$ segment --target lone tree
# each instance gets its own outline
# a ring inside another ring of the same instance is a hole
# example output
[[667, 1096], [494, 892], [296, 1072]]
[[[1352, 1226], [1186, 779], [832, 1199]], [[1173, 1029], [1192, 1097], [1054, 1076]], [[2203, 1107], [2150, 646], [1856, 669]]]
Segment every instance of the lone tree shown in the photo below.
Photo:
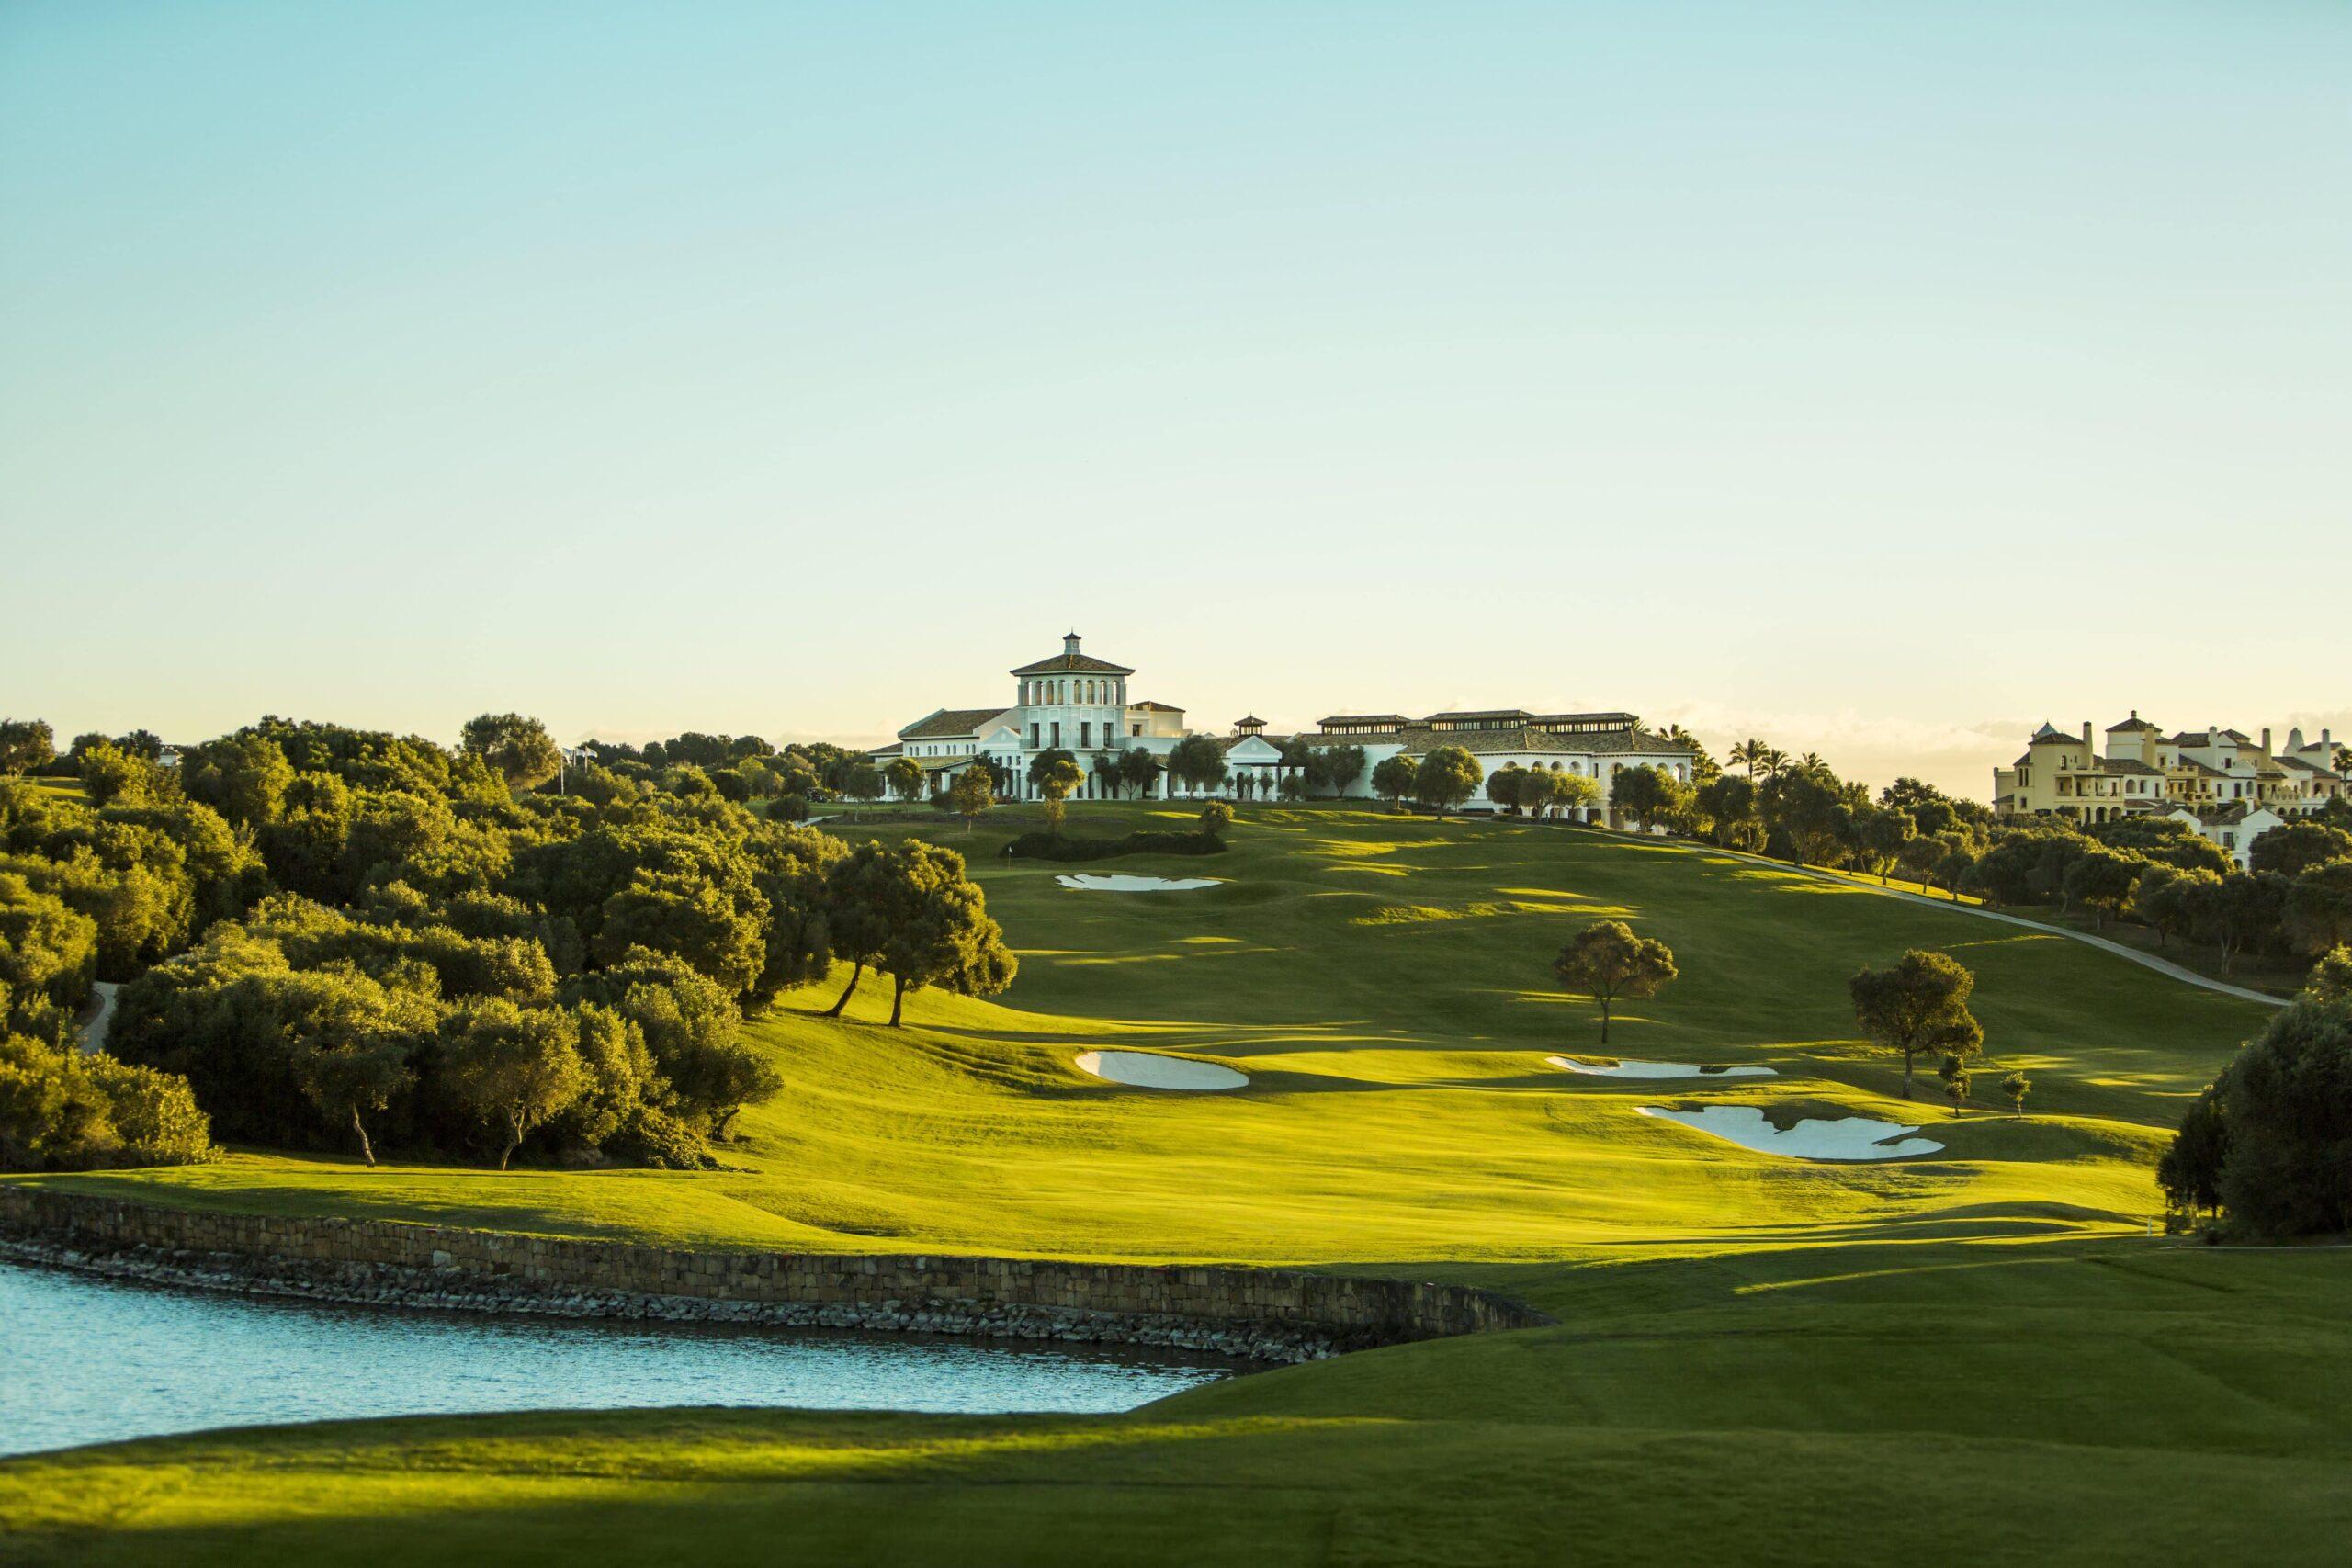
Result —
[[1219, 839], [1234, 821], [1234, 811], [1227, 802], [1212, 800], [1204, 805], [1199, 816], [1199, 831], [1210, 839]]
[[1849, 979], [1849, 990], [1858, 1021], [1868, 1036], [1905, 1057], [1904, 1096], [1911, 1099], [1915, 1059], [1923, 1053], [1949, 1053], [1965, 1058], [1982, 1049], [1983, 1031], [1966, 1005], [1973, 985], [1973, 974], [1946, 954], [1914, 949], [1887, 970], [1865, 968]]
[[1414, 796], [1423, 804], [1432, 807], [1442, 822], [1445, 812], [1464, 803], [1478, 790], [1484, 776], [1476, 761], [1467, 750], [1456, 746], [1443, 746], [1433, 749], [1420, 762], [1415, 777]]
[[885, 780], [892, 795], [901, 801], [914, 801], [922, 792], [927, 779], [922, 765], [911, 759], [902, 756], [891, 761], [883, 771]]
[[2346, 1150], [2352, 1147], [2352, 1002], [2299, 1000], [2274, 1015], [2263, 1032], [2223, 1070], [2208, 1098], [2217, 1101], [2222, 1128], [2217, 1191], [2233, 1230], [2254, 1236], [2282, 1237], [2339, 1234], [2352, 1230], [2352, 1180], [2346, 1180]]
[[514, 790], [532, 790], [558, 776], [563, 758], [540, 720], [511, 713], [503, 715], [483, 714], [466, 722], [461, 731], [460, 750], [482, 758]]
[[577, 1021], [572, 1013], [547, 1008], [522, 1009], [503, 998], [489, 998], [448, 1020], [447, 1055], [440, 1069], [439, 1079], [461, 1107], [503, 1139], [498, 1168], [506, 1171], [515, 1148], [533, 1131], [573, 1104], [589, 1089], [590, 1077], [577, 1049]]
[[883, 931], [876, 965], [892, 977], [894, 987], [889, 1026], [901, 1028], [904, 998], [909, 990], [936, 986], [965, 996], [989, 996], [1003, 992], [1016, 975], [1017, 963], [997, 922], [987, 915], [982, 889], [967, 876], [964, 858], [955, 851], [910, 839], [885, 855]]
[[1952, 1103], [1955, 1120], [1960, 1116], [1971, 1086], [1971, 1076], [1966, 1058], [1960, 1054], [1952, 1053], [1944, 1056], [1939, 1069], [1939, 1075]]
[[995, 798], [991, 770], [977, 763], [966, 767], [956, 778], [949, 792], [950, 804], [955, 812], [966, 820], [967, 836], [972, 833], [978, 818], [994, 807]]
[[1082, 785], [1085, 778], [1072, 753], [1064, 749], [1051, 749], [1039, 753], [1029, 766], [1029, 780], [1045, 804], [1045, 813], [1052, 836], [1059, 837], [1066, 816], [1066, 803], [1069, 795]]
[[1400, 754], [1387, 757], [1373, 768], [1371, 784], [1376, 795], [1385, 800], [1396, 809], [1406, 797], [1413, 794], [1417, 779], [1416, 765], [1408, 758]]
[[1555, 976], [1567, 991], [1590, 997], [1600, 1006], [1601, 1025], [1600, 1043], [1607, 1045], [1613, 1004], [1619, 998], [1640, 999], [1653, 997], [1679, 976], [1672, 953], [1662, 942], [1639, 936], [1622, 921], [1602, 920], [1589, 927], [1563, 948], [1554, 964]]
[[826, 870], [821, 898], [826, 938], [831, 960], [851, 962], [854, 969], [848, 983], [824, 1016], [839, 1018], [858, 988], [866, 967], [878, 964], [887, 934], [890, 872], [888, 850], [871, 839], [831, 863]]
[[2013, 1107], [2013, 1113], [2021, 1115], [2024, 1102], [2032, 1087], [2031, 1080], [2021, 1071], [2013, 1071], [2001, 1080], [1999, 1087], [2003, 1094], [2010, 1100]]

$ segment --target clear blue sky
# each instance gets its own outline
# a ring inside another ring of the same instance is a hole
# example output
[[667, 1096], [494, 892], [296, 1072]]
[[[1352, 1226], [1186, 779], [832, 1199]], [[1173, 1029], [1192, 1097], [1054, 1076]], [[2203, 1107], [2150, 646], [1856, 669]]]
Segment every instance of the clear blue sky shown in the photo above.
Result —
[[17, 3], [0, 12], [0, 712], [198, 739], [272, 711], [449, 736], [474, 711], [523, 708], [567, 738], [707, 729], [871, 738], [936, 706], [988, 704], [1069, 626], [1207, 728], [1251, 709], [1284, 725], [1348, 707], [1624, 706], [1725, 741], [1752, 728], [1877, 780], [1912, 770], [1977, 794], [2040, 718], [2352, 726], [2352, 5], [2326, 3], [1012, 6]]

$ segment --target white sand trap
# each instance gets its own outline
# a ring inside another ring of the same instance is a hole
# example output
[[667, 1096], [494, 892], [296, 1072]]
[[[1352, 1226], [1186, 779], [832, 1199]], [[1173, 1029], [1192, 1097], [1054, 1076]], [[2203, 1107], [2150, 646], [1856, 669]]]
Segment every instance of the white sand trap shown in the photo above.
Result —
[[1062, 886], [1079, 890], [1124, 892], [1189, 891], [1219, 885], [1222, 879], [1201, 878], [1175, 879], [1127, 874], [1066, 874], [1057, 875], [1056, 879]]
[[1192, 1091], [1216, 1091], [1245, 1087], [1249, 1080], [1243, 1073], [1219, 1065], [1148, 1053], [1115, 1051], [1086, 1051], [1075, 1057], [1076, 1066], [1091, 1075], [1126, 1086]]
[[1748, 1106], [1713, 1106], [1696, 1111], [1676, 1111], [1649, 1107], [1636, 1108], [1639, 1115], [1674, 1121], [1756, 1151], [1798, 1158], [1849, 1161], [1881, 1160], [1939, 1152], [1945, 1145], [1933, 1141], [1908, 1137], [1891, 1143], [1883, 1140], [1917, 1132], [1921, 1129], [1860, 1117], [1831, 1119], [1806, 1118], [1783, 1131], [1770, 1124], [1760, 1109]]
[[1777, 1076], [1775, 1068], [1753, 1066], [1714, 1066], [1693, 1064], [1622, 1058], [1611, 1066], [1559, 1055], [1546, 1056], [1547, 1063], [1575, 1073], [1630, 1079], [1672, 1079], [1700, 1077], [1739, 1077]]

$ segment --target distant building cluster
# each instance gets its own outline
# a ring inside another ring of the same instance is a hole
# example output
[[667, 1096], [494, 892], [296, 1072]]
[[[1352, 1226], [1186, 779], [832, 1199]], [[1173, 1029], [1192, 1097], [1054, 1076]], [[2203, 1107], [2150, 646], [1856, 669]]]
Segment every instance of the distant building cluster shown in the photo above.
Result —
[[[1469, 750], [1487, 775], [1510, 765], [1589, 776], [1599, 788], [1598, 800], [1577, 815], [1613, 822], [1610, 782], [1622, 768], [1649, 764], [1690, 783], [1694, 758], [1687, 744], [1645, 729], [1630, 712], [1537, 714], [1518, 708], [1438, 713], [1416, 719], [1400, 714], [1340, 715], [1320, 719], [1316, 732], [1270, 736], [1264, 719], [1247, 716], [1211, 739], [1225, 755], [1227, 777], [1210, 787], [1182, 783], [1163, 769], [1150, 789], [1153, 798], [1197, 798], [1242, 791], [1269, 795], [1300, 767], [1297, 758], [1305, 748], [1361, 747], [1365, 766], [1342, 792], [1347, 797], [1372, 798], [1371, 773], [1383, 761], [1400, 754], [1416, 760], [1440, 745]], [[1082, 763], [1138, 747], [1164, 763], [1180, 742], [1194, 735], [1181, 706], [1128, 696], [1133, 670], [1084, 653], [1074, 631], [1058, 655], [1014, 669], [1014, 703], [994, 708], [941, 708], [899, 730], [897, 742], [870, 753], [877, 766], [905, 757], [923, 769], [933, 789], [944, 789], [966, 768], [988, 763], [1011, 779], [1016, 798], [1031, 797], [1028, 765], [1041, 752], [1060, 748]], [[1089, 768], [1078, 799], [1104, 797], [1115, 787]], [[1490, 806], [1482, 784], [1470, 807]]]
[[2103, 751], [2096, 747], [2089, 721], [2076, 737], [2044, 723], [2012, 766], [1995, 770], [1994, 808], [2001, 818], [2054, 818], [2089, 826], [2133, 816], [2162, 816], [2187, 822], [2246, 866], [2254, 840], [2269, 829], [2352, 795], [2331, 730], [2307, 741], [2300, 728], [2289, 730], [2284, 747], [2274, 749], [2272, 729], [2263, 728], [2258, 741], [2235, 729], [2215, 728], [2168, 734], [2133, 711], [2130, 718], [2107, 728]]

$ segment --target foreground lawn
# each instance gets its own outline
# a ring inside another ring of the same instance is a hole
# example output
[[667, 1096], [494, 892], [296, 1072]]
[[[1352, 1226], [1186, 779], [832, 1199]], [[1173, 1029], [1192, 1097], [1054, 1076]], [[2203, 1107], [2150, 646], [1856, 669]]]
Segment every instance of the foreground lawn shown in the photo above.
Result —
[[0, 1563], [706, 1563], [723, 1555], [787, 1562], [1753, 1563], [2255, 1562], [2336, 1562], [2352, 1514], [2352, 1332], [2338, 1304], [2352, 1277], [2343, 1253], [2242, 1253], [2112, 1241], [1764, 1252], [1710, 1261], [1556, 1268], [1544, 1293], [1580, 1315], [1560, 1328], [1373, 1352], [1212, 1385], [1120, 1418], [966, 1418], [732, 1411], [516, 1416], [290, 1427], [154, 1441], [0, 1463]]

